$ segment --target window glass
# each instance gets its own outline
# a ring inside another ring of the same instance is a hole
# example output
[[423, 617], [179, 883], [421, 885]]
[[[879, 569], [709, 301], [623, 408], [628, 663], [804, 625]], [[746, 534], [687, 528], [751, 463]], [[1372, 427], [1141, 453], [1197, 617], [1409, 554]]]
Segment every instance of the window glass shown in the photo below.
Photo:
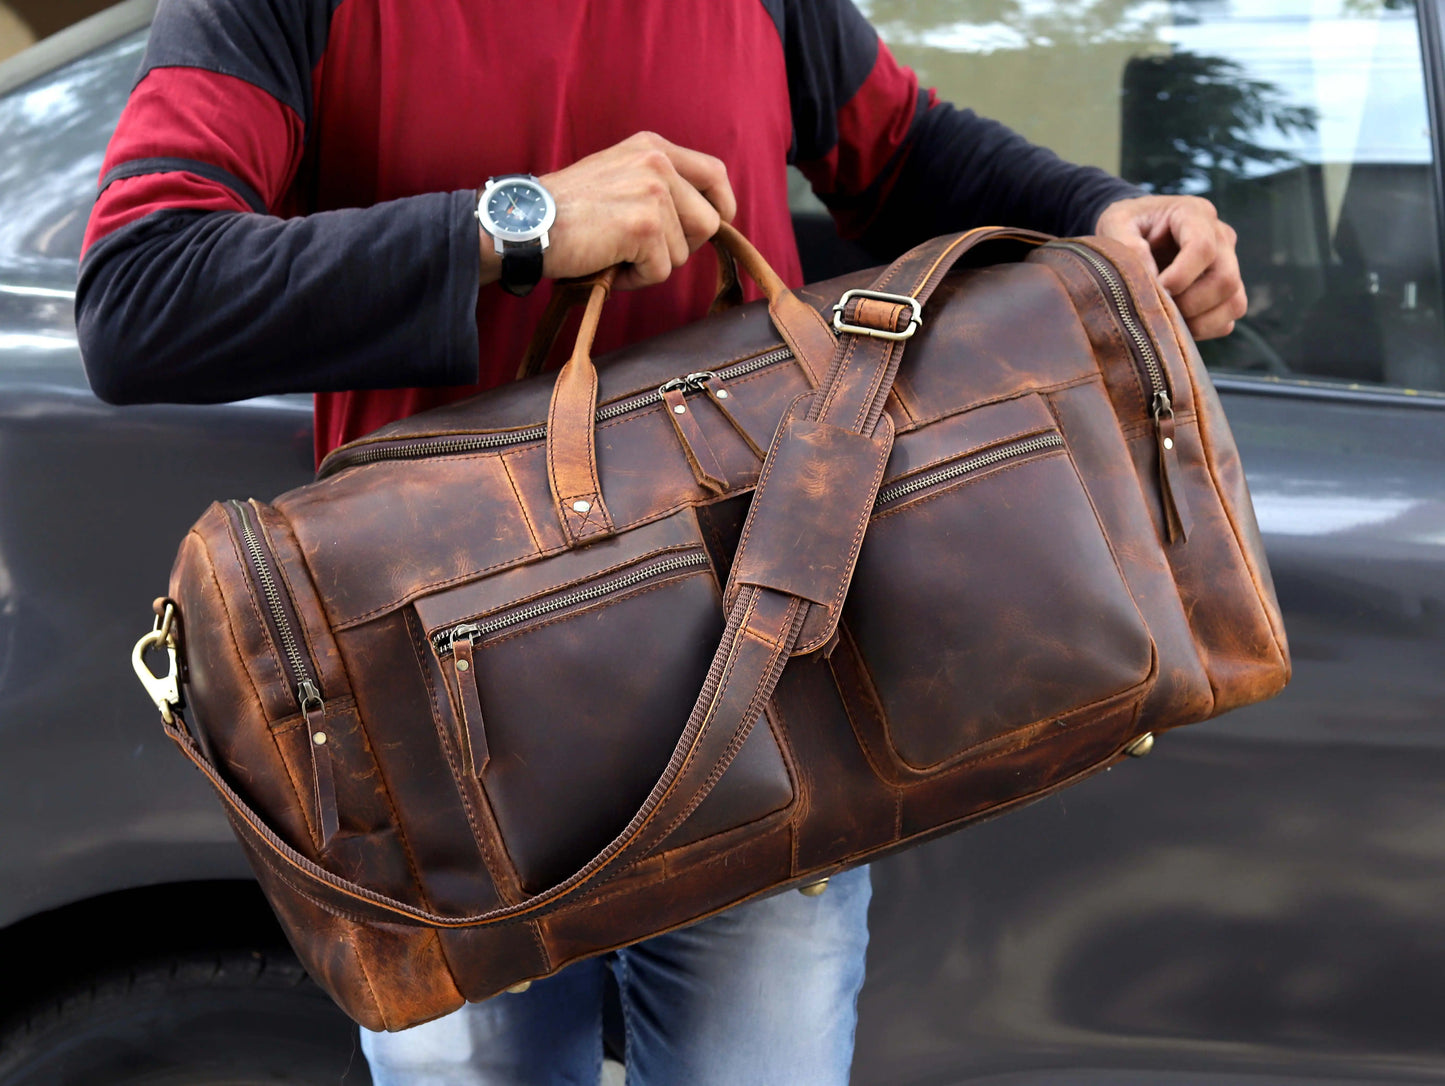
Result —
[[1201, 345], [1209, 364], [1219, 371], [1320, 378], [1445, 391], [1439, 231], [1432, 185], [1433, 160], [1417, 16], [1410, 0], [859, 0], [896, 53], [947, 99], [999, 119], [1075, 161], [1102, 166], [1154, 192], [1204, 194], [1240, 233], [1239, 252], [1250, 296], [1250, 311], [1231, 337]]
[[120, 39], [0, 96], [0, 369], [44, 375], [48, 381], [84, 387], [73, 320], [73, 300], [81, 242], [95, 193], [106, 144], [119, 117], [144, 50], [144, 31]]
[[105, 148], [130, 90], [146, 43], [144, 30], [102, 47], [0, 97], [0, 268], [8, 280], [72, 287], [85, 224], [94, 199]]

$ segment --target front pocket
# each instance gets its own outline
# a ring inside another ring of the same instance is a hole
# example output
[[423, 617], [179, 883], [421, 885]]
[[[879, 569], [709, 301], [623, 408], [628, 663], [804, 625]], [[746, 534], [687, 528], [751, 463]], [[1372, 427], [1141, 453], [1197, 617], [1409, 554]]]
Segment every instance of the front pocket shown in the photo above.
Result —
[[1109, 701], [1143, 683], [1153, 671], [1153, 646], [1147, 629], [1123, 579], [1060, 432], [1049, 428], [1011, 437], [883, 484], [843, 616], [869, 679], [891, 753], [908, 770], [931, 770], [989, 747], [1013, 733], [1052, 721], [1072, 727], [1080, 710]]
[[[534, 893], [571, 875], [618, 833], [640, 808], [665, 767], [699, 692], [723, 630], [722, 596], [690, 511], [684, 515], [692, 540], [679, 547], [675, 528], [651, 526], [671, 549], [654, 554], [645, 528], [566, 556], [573, 580], [427, 630], [451, 694], [463, 787], [488, 802], [523, 887]], [[689, 823], [707, 824], [715, 832], [751, 822], [789, 804], [793, 790], [781, 753], [765, 722], [756, 726], [716, 788], [676, 834], [675, 844], [691, 839]], [[432, 617], [446, 612], [447, 594], [431, 598], [423, 608]], [[592, 555], [593, 575], [575, 578], [577, 563]]]

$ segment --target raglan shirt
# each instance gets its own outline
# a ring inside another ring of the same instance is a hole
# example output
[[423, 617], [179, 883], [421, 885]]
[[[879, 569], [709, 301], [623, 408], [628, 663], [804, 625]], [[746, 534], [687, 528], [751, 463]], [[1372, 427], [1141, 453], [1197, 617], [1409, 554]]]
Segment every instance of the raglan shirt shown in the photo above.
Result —
[[[83, 248], [76, 306], [81, 350], [92, 387], [109, 402], [217, 402], [276, 392], [316, 392], [316, 455], [392, 420], [493, 387], [511, 377], [549, 294], [546, 281], [526, 299], [478, 286], [480, 259], [474, 190], [492, 174], [553, 172], [645, 129], [724, 160], [738, 201], [736, 223], [791, 286], [802, 282], [788, 206], [786, 163], [797, 163], [847, 234], [893, 252], [935, 234], [995, 221], [1066, 234], [1088, 233], [1104, 205], [1137, 191], [1102, 171], [1070, 165], [998, 124], [937, 100], [889, 51], [850, 0], [556, 0], [534, 5], [485, 0], [160, 0], [138, 81], [109, 146]], [[661, 285], [613, 296], [597, 339], [600, 352], [700, 317], [712, 299], [714, 265], [694, 258]]]

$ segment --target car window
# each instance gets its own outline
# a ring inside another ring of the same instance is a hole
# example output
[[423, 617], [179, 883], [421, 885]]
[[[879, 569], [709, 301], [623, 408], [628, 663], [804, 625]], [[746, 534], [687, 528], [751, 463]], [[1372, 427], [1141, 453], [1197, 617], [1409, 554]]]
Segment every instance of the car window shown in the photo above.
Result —
[[945, 98], [999, 119], [1069, 158], [1113, 170], [1151, 192], [1207, 195], [1239, 233], [1240, 259], [1250, 293], [1250, 311], [1232, 336], [1201, 346], [1215, 370], [1445, 390], [1445, 339], [1432, 151], [1417, 13], [1410, 0], [859, 0], [895, 52]]
[[0, 269], [7, 282], [23, 281], [31, 286], [73, 286], [84, 228], [94, 197], [105, 148], [132, 86], [145, 45], [146, 31], [139, 31], [74, 60], [0, 98]]
[[[0, 377], [16, 375], [79, 388], [88, 387], [78, 353], [73, 310], [79, 255], [106, 148], [135, 80], [150, 30], [142, 29], [124, 35], [0, 96]], [[294, 394], [255, 401], [273, 404], [278, 400], [309, 407], [310, 396]]]
[[5, 373], [43, 374], [46, 380], [85, 387], [76, 347], [73, 301], [80, 247], [108, 138], [116, 124], [137, 71], [145, 43], [144, 31], [128, 35], [0, 96], [0, 357]]

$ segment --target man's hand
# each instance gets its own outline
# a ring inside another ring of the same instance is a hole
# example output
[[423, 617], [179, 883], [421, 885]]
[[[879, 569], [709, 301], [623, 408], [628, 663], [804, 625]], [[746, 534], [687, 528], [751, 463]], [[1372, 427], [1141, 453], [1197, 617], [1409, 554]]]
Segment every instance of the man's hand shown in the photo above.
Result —
[[[552, 194], [558, 209], [544, 257], [544, 275], [555, 278], [589, 275], [618, 263], [625, 266], [616, 283], [621, 290], [662, 282], [717, 231], [720, 221], [732, 221], [737, 206], [724, 163], [716, 157], [677, 146], [653, 133], [644, 132], [539, 179]], [[498, 279], [500, 260], [484, 231], [482, 242], [482, 283]]]
[[1235, 251], [1236, 231], [1218, 218], [1215, 207], [1206, 199], [1190, 196], [1146, 196], [1114, 202], [1101, 213], [1094, 232], [1122, 242], [1136, 249], [1159, 275], [1159, 283], [1173, 297], [1196, 340], [1226, 336], [1247, 310], [1247, 299]]

